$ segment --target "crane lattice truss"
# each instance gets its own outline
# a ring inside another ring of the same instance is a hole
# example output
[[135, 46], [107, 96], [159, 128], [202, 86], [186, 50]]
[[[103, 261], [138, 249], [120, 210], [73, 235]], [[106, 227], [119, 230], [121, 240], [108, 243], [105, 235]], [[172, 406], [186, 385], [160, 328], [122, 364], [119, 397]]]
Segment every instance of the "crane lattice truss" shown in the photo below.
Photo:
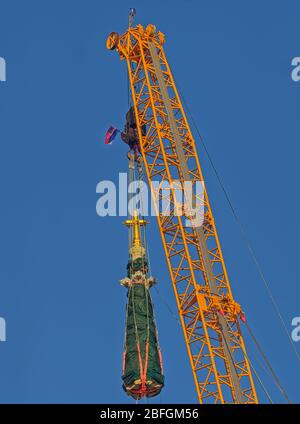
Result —
[[[257, 403], [257, 398], [239, 322], [240, 307], [233, 298], [213, 216], [206, 191], [204, 195], [204, 221], [201, 227], [188, 227], [184, 216], [178, 216], [176, 197], [176, 186], [171, 182], [179, 180], [183, 186], [184, 181], [203, 181], [201, 169], [193, 137], [168, 63], [163, 49], [164, 35], [151, 24], [145, 30], [140, 24], [120, 36], [116, 33], [111, 33], [107, 41], [107, 48], [117, 50], [121, 58], [127, 61], [131, 90], [137, 123], [142, 155], [148, 180], [154, 200], [163, 198], [162, 191], [157, 194], [151, 183], [159, 180], [162, 186], [167, 182], [171, 188], [171, 211], [167, 217], [161, 210], [157, 218], [178, 307], [185, 340], [200, 403]], [[142, 128], [147, 129], [145, 134]]]

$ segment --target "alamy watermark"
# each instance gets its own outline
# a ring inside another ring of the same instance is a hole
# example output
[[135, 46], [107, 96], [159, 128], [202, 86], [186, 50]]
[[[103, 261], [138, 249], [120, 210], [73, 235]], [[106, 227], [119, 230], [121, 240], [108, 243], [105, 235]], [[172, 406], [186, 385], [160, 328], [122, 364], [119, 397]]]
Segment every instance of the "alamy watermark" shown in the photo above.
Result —
[[[6, 80], [6, 62], [4, 58], [2, 57], [0, 57], [0, 82], [5, 82]], [[0, 317], [0, 342], [5, 342], [6, 340], [6, 322], [4, 318], [2, 317]]]
[[6, 322], [4, 318], [2, 317], [0, 317], [0, 342], [5, 342], [6, 340]]
[[114, 182], [107, 180], [100, 181], [96, 187], [96, 193], [101, 194], [96, 204], [96, 209], [97, 215], [101, 217], [114, 216], [123, 216], [132, 215], [136, 211], [143, 216], [184, 216], [184, 225], [188, 227], [198, 227], [202, 226], [204, 219], [204, 208], [205, 204], [204, 187], [203, 181], [184, 181], [174, 180], [170, 183], [166, 181], [152, 181], [150, 188], [146, 182], [139, 180], [133, 181], [128, 184], [127, 173], [119, 173], [118, 187]]
[[6, 80], [6, 62], [4, 58], [2, 57], [0, 57], [0, 80], [1, 82], [5, 82]]
[[291, 322], [293, 329], [291, 335], [293, 341], [298, 342], [300, 341], [300, 317], [294, 317]]
[[[291, 73], [291, 77], [294, 82], [299, 82], [300, 80], [300, 57], [294, 57], [291, 62], [291, 64], [293, 68]], [[292, 332], [291, 333], [291, 337], [294, 342], [299, 342], [300, 340], [300, 317], [294, 317], [292, 320], [291, 324], [293, 328]]]
[[291, 62], [291, 64], [293, 68], [291, 73], [291, 77], [294, 82], [296, 82], [300, 81], [300, 57], [294, 57]]

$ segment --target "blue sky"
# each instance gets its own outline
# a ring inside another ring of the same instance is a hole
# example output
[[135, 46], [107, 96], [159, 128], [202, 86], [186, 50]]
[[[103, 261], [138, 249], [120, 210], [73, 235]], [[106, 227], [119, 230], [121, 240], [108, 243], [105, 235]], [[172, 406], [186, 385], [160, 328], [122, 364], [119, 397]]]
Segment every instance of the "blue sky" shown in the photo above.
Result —
[[[293, 317], [300, 316], [299, 301], [298, 250], [300, 205], [298, 193], [300, 84], [291, 80], [291, 59], [299, 55], [299, 2], [247, 1], [134, 1], [116, 0], [112, 2], [89, 0], [1, 1], [0, 20], [0, 55], [7, 61], [7, 82], [0, 84], [0, 191], [1, 195], [0, 224], [0, 315], [7, 321], [7, 343], [0, 343], [0, 402], [132, 403], [121, 389], [121, 359], [124, 329], [126, 291], [117, 282], [124, 276], [127, 258], [127, 234], [120, 217], [99, 218], [96, 214], [96, 184], [103, 179], [118, 180], [118, 173], [126, 171], [125, 146], [119, 141], [108, 147], [103, 146], [103, 136], [110, 123], [122, 128], [127, 105], [126, 71], [117, 54], [105, 50], [105, 39], [111, 31], [123, 32], [126, 28], [129, 6], [137, 9], [136, 23], [153, 23], [167, 35], [165, 50], [176, 79], [189, 105], [262, 265], [289, 328]], [[198, 140], [198, 150], [222, 245], [234, 294], [246, 312], [248, 320], [293, 401], [300, 402], [298, 377], [300, 366], [290, 346], [244, 245], [239, 231]], [[180, 328], [166, 307], [162, 296], [175, 311], [172, 289], [155, 220], [153, 218], [148, 232], [152, 271], [159, 281], [160, 296], [153, 292], [165, 368], [166, 386], [157, 402], [184, 403], [197, 401], [191, 373]], [[249, 353], [275, 402], [283, 401], [272, 381], [257, 364], [252, 343], [244, 333]], [[261, 402], [267, 400], [257, 384]]]

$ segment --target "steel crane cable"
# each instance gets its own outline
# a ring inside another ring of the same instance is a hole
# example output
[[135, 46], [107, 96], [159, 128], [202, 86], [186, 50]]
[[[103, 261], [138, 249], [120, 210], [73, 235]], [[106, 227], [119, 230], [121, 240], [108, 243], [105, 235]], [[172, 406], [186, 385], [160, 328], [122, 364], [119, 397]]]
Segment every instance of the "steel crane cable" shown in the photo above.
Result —
[[290, 334], [277, 302], [272, 292], [270, 285], [265, 276], [252, 246], [247, 235], [243, 225], [232, 202], [221, 178], [219, 172], [218, 172], [210, 154], [197, 125], [190, 110], [190, 109], [181, 92], [180, 91], [180, 95], [182, 99], [186, 109], [190, 116], [192, 122], [195, 128], [199, 138], [203, 146], [207, 156], [210, 163], [221, 188], [224, 194], [228, 204], [238, 225], [244, 242], [253, 261], [259, 275], [264, 284], [270, 299], [279, 319], [284, 330], [298, 360], [300, 361], [300, 355], [296, 348], [295, 344], [292, 339]]
[[286, 391], [283, 387], [280, 381], [273, 368], [265, 354], [260, 344], [256, 338], [247, 321], [244, 323], [254, 343], [264, 360], [275, 382], [275, 383], [281, 392], [282, 394], [289, 404], [292, 404], [291, 400], [290, 400]]

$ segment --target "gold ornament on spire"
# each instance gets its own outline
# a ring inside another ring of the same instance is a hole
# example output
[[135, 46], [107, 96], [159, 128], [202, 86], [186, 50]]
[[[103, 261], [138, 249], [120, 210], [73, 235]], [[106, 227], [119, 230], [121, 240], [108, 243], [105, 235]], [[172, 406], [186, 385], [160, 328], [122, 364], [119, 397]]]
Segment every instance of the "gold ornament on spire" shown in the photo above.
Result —
[[133, 259], [137, 259], [136, 258], [145, 256], [145, 248], [144, 248], [142, 243], [141, 236], [140, 227], [143, 226], [147, 225], [149, 222], [143, 219], [139, 219], [138, 213], [135, 209], [132, 219], [126, 220], [124, 223], [126, 226], [133, 229], [133, 235], [132, 246], [130, 249], [130, 255], [131, 253]]

